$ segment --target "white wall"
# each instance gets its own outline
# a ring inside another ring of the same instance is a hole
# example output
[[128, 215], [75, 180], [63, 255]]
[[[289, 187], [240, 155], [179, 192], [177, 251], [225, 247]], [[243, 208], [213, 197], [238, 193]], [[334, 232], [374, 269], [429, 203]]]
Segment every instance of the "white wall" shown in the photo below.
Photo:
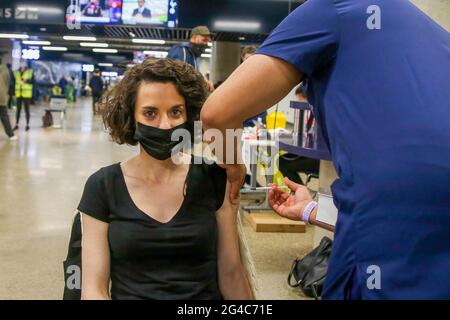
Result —
[[411, 0], [412, 4], [413, 3], [433, 19], [449, 32], [450, 32], [450, 0]]

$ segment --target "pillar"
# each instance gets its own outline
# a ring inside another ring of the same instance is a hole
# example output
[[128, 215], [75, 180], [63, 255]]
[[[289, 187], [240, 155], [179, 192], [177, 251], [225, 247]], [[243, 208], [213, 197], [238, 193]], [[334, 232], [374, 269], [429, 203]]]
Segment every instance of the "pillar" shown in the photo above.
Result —
[[214, 42], [212, 49], [211, 74], [211, 80], [214, 84], [220, 81], [226, 80], [229, 75], [239, 66], [240, 62], [240, 42]]

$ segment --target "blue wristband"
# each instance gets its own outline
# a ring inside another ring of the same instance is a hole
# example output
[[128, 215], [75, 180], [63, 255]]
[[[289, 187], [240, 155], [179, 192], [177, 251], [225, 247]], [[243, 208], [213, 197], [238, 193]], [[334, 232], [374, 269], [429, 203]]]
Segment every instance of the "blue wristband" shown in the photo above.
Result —
[[308, 224], [311, 222], [309, 222], [310, 216], [313, 210], [317, 207], [318, 203], [316, 201], [312, 201], [310, 202], [309, 202], [303, 211], [302, 216], [302, 221], [303, 221]]

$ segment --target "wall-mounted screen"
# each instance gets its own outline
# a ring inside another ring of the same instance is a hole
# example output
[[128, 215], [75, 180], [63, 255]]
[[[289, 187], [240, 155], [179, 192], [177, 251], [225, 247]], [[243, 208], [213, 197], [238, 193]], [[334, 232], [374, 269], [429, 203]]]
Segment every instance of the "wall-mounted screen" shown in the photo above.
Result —
[[71, 8], [66, 15], [66, 21], [69, 23], [92, 24], [117, 24], [121, 22], [122, 4], [122, 0], [71, 0], [68, 7]]
[[131, 24], [135, 25], [144, 24], [157, 25], [171, 27], [175, 27], [177, 24], [177, 1], [173, 0], [123, 0], [122, 20], [124, 24]]

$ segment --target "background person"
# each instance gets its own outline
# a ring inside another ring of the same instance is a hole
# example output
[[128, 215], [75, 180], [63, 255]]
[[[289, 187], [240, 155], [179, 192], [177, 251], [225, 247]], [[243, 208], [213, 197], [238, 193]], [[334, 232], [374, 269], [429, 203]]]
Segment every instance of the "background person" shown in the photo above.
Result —
[[[244, 121], [243, 127], [254, 127], [255, 125], [255, 121], [257, 122], [260, 117], [262, 122], [265, 126], [266, 123], [267, 111], [264, 111]], [[254, 54], [256, 53], [257, 47], [255, 46], [248, 46], [244, 47], [241, 53], [241, 57], [242, 61], [244, 61]]]
[[73, 101], [75, 102], [77, 101], [77, 97], [79, 93], [79, 79], [76, 77], [72, 76], [71, 79], [72, 79], [72, 83], [74, 87], [73, 94]]
[[7, 63], [7, 67], [9, 74], [10, 79], [8, 93], [9, 97], [7, 106], [9, 110], [10, 109], [12, 108], [13, 98], [15, 94], [15, 80], [14, 73], [12, 69], [12, 67], [10, 63]]
[[90, 80], [89, 85], [91, 89], [93, 114], [96, 115], [97, 113], [97, 104], [99, 101], [103, 93], [104, 87], [104, 83], [99, 70], [97, 69], [95, 70], [94, 70], [92, 78]]
[[16, 119], [16, 124], [13, 130], [18, 130], [22, 106], [23, 105], [25, 109], [26, 119], [26, 131], [30, 130], [29, 129], [30, 115], [30, 101], [33, 95], [33, 87], [34, 77], [33, 70], [28, 68], [27, 62], [22, 62], [20, 68], [14, 72], [15, 82], [15, 97], [17, 102]]
[[91, 0], [86, 6], [82, 12], [83, 16], [90, 17], [102, 17], [103, 15], [102, 10], [99, 4], [99, 0]]
[[64, 75], [60, 78], [60, 79], [58, 84], [62, 91], [62, 95], [65, 95], [66, 94], [66, 90], [68, 83], [68, 82]]
[[145, 0], [138, 0], [138, 8], [134, 9], [133, 13], [132, 14], [133, 17], [142, 18], [151, 18], [152, 14], [151, 15], [151, 11], [149, 8], [145, 7]]
[[242, 49], [241, 56], [241, 60], [244, 61], [257, 52], [257, 47], [253, 45], [248, 45], [250, 46], [246, 46]]
[[181, 45], [176, 45], [172, 47], [169, 51], [167, 58], [171, 59], [178, 60], [185, 62], [191, 65], [198, 71], [199, 69], [199, 62], [200, 56], [204, 53], [206, 48], [208, 48], [208, 44], [211, 40], [212, 35], [209, 29], [205, 26], [198, 26], [192, 29], [189, 43], [185, 43]]
[[9, 99], [10, 75], [8, 68], [4, 65], [0, 58], [0, 118], [4, 129], [6, 133], [10, 140], [17, 140], [17, 138], [14, 134], [13, 130], [12, 130], [8, 114], [8, 110], [7, 106]]

